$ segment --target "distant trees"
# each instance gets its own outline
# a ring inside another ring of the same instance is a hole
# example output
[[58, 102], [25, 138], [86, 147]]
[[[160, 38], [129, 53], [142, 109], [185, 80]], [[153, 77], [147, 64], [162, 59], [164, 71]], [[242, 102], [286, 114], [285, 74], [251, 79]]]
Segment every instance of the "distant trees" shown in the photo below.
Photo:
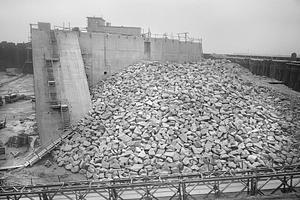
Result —
[[26, 60], [26, 54], [27, 56], [26, 47], [26, 43], [18, 43], [16, 44], [11, 42], [3, 41], [0, 44], [0, 71], [5, 71], [6, 68], [22, 68]]

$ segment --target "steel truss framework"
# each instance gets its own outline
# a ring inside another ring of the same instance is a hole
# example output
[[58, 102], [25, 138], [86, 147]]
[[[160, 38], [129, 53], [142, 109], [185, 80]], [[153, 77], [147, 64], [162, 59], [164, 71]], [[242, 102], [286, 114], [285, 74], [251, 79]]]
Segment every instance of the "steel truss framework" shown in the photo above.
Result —
[[291, 165], [289, 166], [270, 168], [262, 168], [254, 170], [236, 171], [217, 171], [195, 174], [183, 175], [161, 176], [135, 177], [120, 179], [116, 179], [109, 181], [89, 181], [67, 182], [62, 182], [44, 185], [12, 186], [7, 185], [0, 187], [0, 199], [39, 199], [43, 200], [56, 199], [102, 199], [106, 200], [125, 199], [179, 199], [183, 200], [210, 197], [226, 198], [230, 197], [261, 196], [269, 196], [287, 193], [300, 197], [300, 165]]

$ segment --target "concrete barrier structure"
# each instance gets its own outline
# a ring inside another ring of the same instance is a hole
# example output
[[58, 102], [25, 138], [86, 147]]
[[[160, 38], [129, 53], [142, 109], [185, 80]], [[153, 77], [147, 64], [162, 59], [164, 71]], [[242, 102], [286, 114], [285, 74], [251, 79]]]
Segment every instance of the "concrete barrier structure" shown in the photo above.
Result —
[[83, 62], [80, 48], [77, 35], [76, 33], [72, 32], [55, 31], [55, 35], [57, 42], [60, 64], [60, 77], [58, 80], [63, 87], [61, 87], [62, 99], [66, 99], [66, 102], [70, 108], [70, 122], [74, 123], [79, 120], [88, 112], [91, 107], [91, 103], [89, 89], [86, 76]]
[[151, 52], [150, 60], [168, 61], [173, 62], [181, 62], [179, 63], [188, 62], [194, 62], [199, 61], [202, 57], [203, 52], [202, 49], [202, 43], [198, 42], [185, 41], [181, 41], [173, 39], [163, 38], [150, 38], [148, 41], [150, 46]]
[[62, 130], [70, 126], [70, 124], [74, 123], [85, 115], [91, 107], [91, 103], [89, 91], [83, 63], [78, 41], [77, 34], [73, 32], [52, 31], [49, 26], [45, 23], [31, 30], [33, 55], [34, 77], [34, 86], [36, 101], [36, 116], [38, 128], [42, 145], [48, 144], [58, 138], [62, 132]]
[[98, 32], [115, 34], [130, 35], [140, 36], [141, 34], [141, 28], [139, 27], [132, 27], [116, 26], [112, 26], [111, 23], [105, 22], [105, 20], [101, 17], [87, 17], [88, 26], [87, 29], [88, 32]]
[[298, 61], [281, 60], [261, 59], [248, 58], [236, 57], [229, 57], [228, 59], [245, 67], [249, 69], [253, 74], [270, 77], [280, 81], [289, 87], [296, 91], [300, 91], [300, 62]]
[[116, 32], [116, 29], [104, 28], [105, 21], [101, 18], [88, 18], [89, 20], [87, 31], [82, 31], [78, 28], [60, 29], [50, 30], [50, 23], [39, 23], [37, 28], [31, 28], [34, 73], [36, 102], [36, 109], [38, 125], [38, 129], [41, 137], [42, 145], [59, 137], [61, 130], [83, 117], [91, 107], [91, 103], [88, 85], [93, 86], [100, 81], [115, 73], [119, 72], [129, 65], [141, 60], [149, 60], [179, 62], [194, 62], [199, 61], [202, 57], [202, 42], [187, 41], [187, 37], [184, 41], [170, 39], [165, 36], [162, 38], [154, 38], [140, 34], [140, 28], [122, 27]]
[[202, 44], [189, 41], [182, 41], [165, 38], [151, 38], [113, 34], [89, 32], [79, 32], [78, 34], [79, 42], [90, 86], [94, 85], [98, 82], [111, 75], [122, 70], [127, 66], [141, 60], [147, 60], [166, 61], [183, 63], [184, 62], [194, 62], [199, 61], [202, 57]]
[[86, 33], [82, 32], [78, 34], [79, 42], [82, 52], [82, 56], [84, 61], [89, 82], [89, 85], [94, 85], [108, 76], [121, 70], [125, 67], [138, 61], [144, 59], [144, 39], [141, 37], [131, 36], [127, 36], [116, 34], [94, 33]]

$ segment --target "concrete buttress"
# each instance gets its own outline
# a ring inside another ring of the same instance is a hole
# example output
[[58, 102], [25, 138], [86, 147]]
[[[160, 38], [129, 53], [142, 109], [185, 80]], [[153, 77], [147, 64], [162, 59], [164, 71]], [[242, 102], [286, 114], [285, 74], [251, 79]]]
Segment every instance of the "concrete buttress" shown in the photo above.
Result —
[[76, 32], [41, 29], [40, 27], [37, 29], [31, 29], [32, 39], [33, 60], [34, 74], [34, 82], [36, 102], [36, 116], [41, 142], [42, 145], [46, 145], [60, 137], [62, 130], [73, 124], [84, 116], [88, 112], [91, 107], [91, 100], [88, 85], [77, 35]]

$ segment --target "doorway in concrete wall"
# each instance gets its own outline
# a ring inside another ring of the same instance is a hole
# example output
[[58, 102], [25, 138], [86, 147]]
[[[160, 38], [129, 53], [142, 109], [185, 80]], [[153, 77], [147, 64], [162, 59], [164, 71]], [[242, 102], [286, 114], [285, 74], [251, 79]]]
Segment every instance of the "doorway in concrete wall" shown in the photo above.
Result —
[[146, 59], [150, 60], [151, 58], [151, 42], [147, 41], [145, 41], [144, 44], [144, 54]]

